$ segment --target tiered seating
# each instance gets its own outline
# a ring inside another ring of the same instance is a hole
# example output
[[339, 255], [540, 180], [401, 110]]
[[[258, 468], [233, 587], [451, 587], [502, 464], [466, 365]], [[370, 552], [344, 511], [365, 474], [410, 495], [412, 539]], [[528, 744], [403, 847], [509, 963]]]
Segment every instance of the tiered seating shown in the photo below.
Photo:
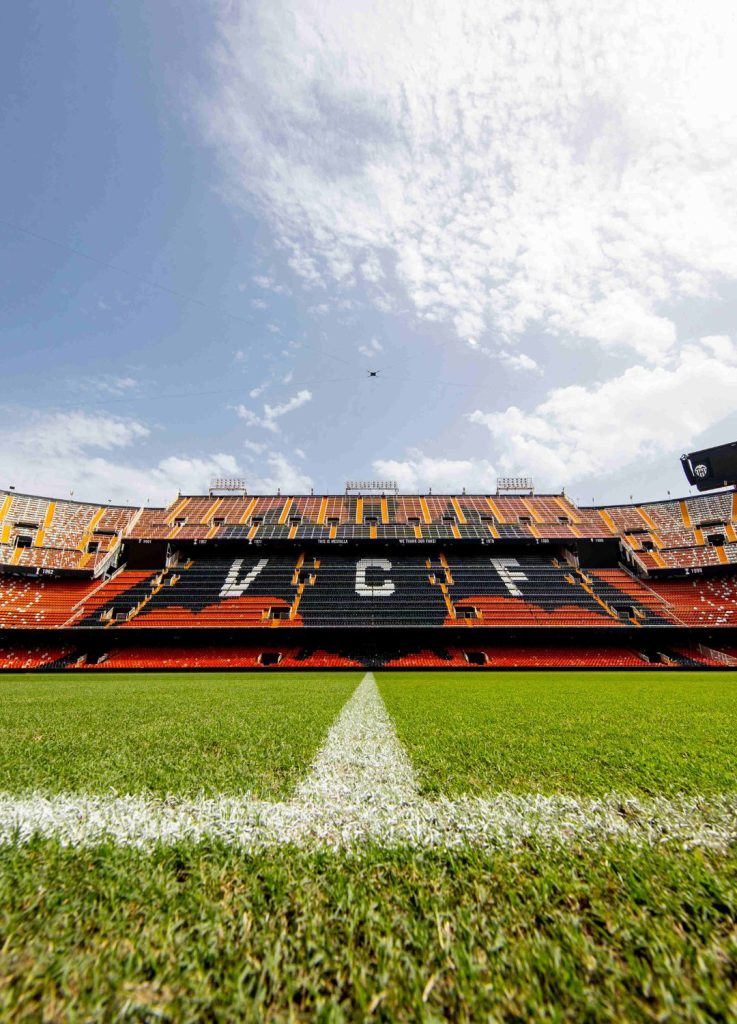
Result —
[[584, 573], [547, 558], [522, 554], [514, 559], [462, 554], [457, 548], [430, 558], [405, 551], [374, 558], [368, 548], [350, 553], [340, 551], [309, 558], [261, 552], [242, 558], [199, 559], [182, 567], [156, 572], [121, 572], [88, 599], [73, 624], [86, 627], [115, 624], [133, 628], [190, 626], [222, 628], [292, 626], [326, 627], [521, 626], [583, 626], [662, 625], [679, 621], [667, 602], [620, 569]]
[[[446, 558], [451, 580], [448, 590], [456, 614], [456, 623], [465, 616], [468, 625], [519, 626], [557, 625], [566, 626], [615, 626], [629, 623], [629, 614], [622, 616], [614, 607], [622, 604], [622, 593], [609, 585], [605, 579], [598, 580], [595, 588], [568, 566], [555, 564], [546, 558], [524, 555], [511, 559], [496, 559], [479, 556], [468, 556], [449, 551]], [[657, 624], [662, 621], [655, 616], [645, 614], [648, 623]]]
[[733, 668], [737, 668], [737, 645], [720, 642], [716, 645], [710, 642], [710, 645], [698, 645], [697, 647], [703, 655], [709, 657], [710, 661], [723, 667], [726, 666]]
[[375, 558], [369, 548], [351, 553], [341, 551], [305, 558], [259, 550], [243, 558], [205, 558], [166, 570], [122, 570], [106, 582], [22, 575], [0, 575], [0, 628], [120, 627], [136, 628], [180, 626], [241, 627], [374, 627], [468, 626], [472, 627], [587, 626], [737, 625], [737, 576], [727, 576], [642, 582], [620, 569], [581, 571], [552, 559], [520, 553], [516, 558], [496, 558], [451, 547], [429, 558], [404, 550]]
[[[583, 521], [582, 513], [564, 496], [536, 496], [532, 497], [463, 495], [369, 495], [284, 496], [270, 496], [213, 498], [201, 496], [180, 496], [166, 509], [147, 510], [132, 527], [131, 536], [135, 538], [197, 540], [213, 538], [275, 540], [345, 540], [380, 539], [431, 540], [456, 539], [479, 540], [515, 538], [533, 540], [546, 539], [572, 539], [583, 535], [577, 525]], [[593, 536], [608, 536], [608, 530], [598, 513], [592, 520]]]
[[[638, 580], [622, 569], [601, 569], [597, 570], [586, 570], [584, 576], [591, 580], [593, 591], [613, 607], [618, 608], [622, 605], [631, 603], [638, 611], [635, 618], [641, 614], [643, 624], [657, 619], [667, 622], [677, 621], [674, 611], [665, 598], [657, 594], [646, 584]], [[601, 588], [603, 583], [606, 589]]]
[[74, 607], [97, 588], [98, 583], [87, 580], [70, 580], [31, 576], [0, 574], [0, 629], [46, 629], [63, 627], [74, 613]]
[[75, 649], [69, 645], [63, 645], [51, 646], [41, 643], [37, 645], [25, 645], [7, 644], [0, 642], [0, 670], [33, 670], [52, 667], [57, 663], [64, 663], [71, 658]]
[[718, 554], [718, 549], [706, 546], [695, 546], [682, 548], [664, 549], [659, 552], [660, 560], [654, 559], [655, 567], [662, 568], [677, 569], [712, 566], [717, 566], [723, 563]]
[[442, 651], [425, 649], [401, 654], [388, 660], [383, 667], [392, 668], [511, 668], [663, 668], [663, 664], [657, 661], [650, 661], [634, 649], [598, 645], [594, 648], [583, 648], [571, 646], [536, 646], [506, 645], [498, 646], [450, 647]]
[[119, 506], [108, 506], [103, 508], [102, 515], [95, 528], [95, 532], [110, 532], [114, 534], [121, 534], [125, 533], [130, 523], [138, 513], [140, 511], [135, 508]]
[[649, 583], [653, 591], [663, 597], [673, 609], [679, 621], [689, 626], [706, 626], [710, 627], [737, 626], [737, 578], [733, 575], [693, 579], [663, 580], [654, 579]]
[[[651, 533], [625, 538], [638, 553], [638, 560], [647, 572], [723, 565], [737, 562], [737, 535], [732, 517], [735, 501], [731, 491], [715, 494], [690, 497], [685, 499], [651, 503], [641, 506], [640, 513], [655, 528]], [[642, 551], [640, 540], [649, 539], [657, 550], [652, 552]], [[715, 534], [720, 536], [724, 542], [722, 546], [713, 546], [709, 539]]]
[[578, 521], [577, 528], [581, 537], [600, 539], [609, 539], [620, 536], [614, 521], [607, 515], [601, 514], [607, 510], [601, 510], [594, 508], [577, 508]]
[[0, 495], [2, 499], [1, 518], [4, 524], [9, 524], [12, 528], [13, 524], [22, 524], [23, 529], [34, 531], [39, 529], [44, 522], [49, 504], [49, 499], [3, 491]]
[[300, 605], [300, 612], [306, 625], [312, 626], [357, 627], [385, 626], [402, 627], [441, 625], [448, 614], [448, 606], [440, 589], [430, 584], [426, 558], [402, 552], [393, 557], [371, 557], [369, 549], [351, 555], [331, 552], [320, 558], [314, 584], [305, 586]]
[[165, 522], [164, 517], [165, 510], [157, 508], [144, 508], [126, 531], [126, 535], [132, 538], [152, 540], [161, 540], [167, 538], [172, 530], [172, 524]]
[[[694, 527], [698, 527], [715, 523], [728, 523], [732, 520], [733, 492], [719, 492], [719, 493], [699, 495], [686, 499], [686, 507], [691, 522]], [[674, 503], [668, 502], [661, 505], [670, 505]]]
[[103, 509], [98, 506], [79, 503], [63, 502], [54, 502], [44, 532], [43, 542], [44, 546], [54, 548], [73, 548], [81, 551], [87, 535], [91, 533], [102, 515]]
[[142, 602], [150, 598], [154, 588], [165, 573], [149, 570], [131, 570], [123, 569], [102, 585], [94, 588], [77, 611], [71, 625], [78, 627], [108, 626], [114, 623], [124, 623], [132, 613], [138, 609]]
[[295, 646], [274, 647], [234, 645], [220, 647], [190, 646], [136, 646], [132, 648], [113, 648], [98, 661], [89, 660], [78, 666], [89, 670], [170, 669], [260, 669], [349, 668], [360, 667], [361, 662], [340, 653], [300, 648]]
[[28, 569], [50, 569], [72, 571], [79, 568], [81, 559], [80, 551], [37, 547], [23, 548], [0, 545], [0, 563], [10, 567], [17, 566]]
[[389, 652], [388, 660], [382, 663], [381, 668], [465, 668], [468, 664], [465, 658], [461, 658], [458, 651], [452, 652], [448, 649], [434, 649], [424, 648], [408, 652], [404, 651], [393, 654]]
[[698, 543], [693, 530], [684, 520], [680, 503], [676, 501], [668, 501], [649, 504], [643, 506], [643, 510], [656, 527], [657, 535], [661, 542], [661, 546], [666, 548], [693, 547]]
[[[654, 663], [645, 659], [635, 650], [597, 644], [595, 648], [583, 648], [571, 646], [520, 646], [484, 647], [483, 651], [487, 656], [489, 665], [495, 667], [533, 667], [556, 668], [574, 667], [589, 668], [641, 668], [654, 667]], [[463, 660], [467, 661], [467, 655], [473, 652], [456, 649]]]
[[[565, 495], [432, 495], [220, 496], [179, 496], [165, 509], [134, 510], [52, 500], [0, 492], [0, 558], [9, 564], [95, 571], [124, 530], [133, 539], [195, 541], [215, 539], [322, 541], [376, 540], [569, 541], [617, 537], [637, 554], [641, 566], [651, 571], [737, 562], [736, 501], [731, 493], [693, 497], [679, 501], [589, 509], [577, 508]], [[724, 535], [724, 547], [711, 548], [709, 527]], [[20, 533], [30, 546], [18, 551], [15, 540]]]
[[87, 627], [98, 625], [111, 617], [122, 626], [141, 628], [192, 626], [220, 628], [258, 626], [293, 626], [302, 624], [296, 602], [300, 587], [296, 557], [271, 555], [262, 558], [252, 555], [246, 558], [203, 559], [163, 572], [121, 573], [95, 597], [94, 605], [76, 625]]
[[724, 663], [717, 657], [711, 657], [706, 648], [693, 647], [684, 645], [676, 645], [671, 648], [671, 653], [677, 657], [680, 663], [689, 663], [697, 666], [702, 665], [707, 665], [711, 667], [724, 667]]
[[99, 567], [109, 551], [119, 543], [119, 536], [135, 513], [134, 509], [43, 498], [0, 491], [0, 564], [30, 568], [93, 572]]

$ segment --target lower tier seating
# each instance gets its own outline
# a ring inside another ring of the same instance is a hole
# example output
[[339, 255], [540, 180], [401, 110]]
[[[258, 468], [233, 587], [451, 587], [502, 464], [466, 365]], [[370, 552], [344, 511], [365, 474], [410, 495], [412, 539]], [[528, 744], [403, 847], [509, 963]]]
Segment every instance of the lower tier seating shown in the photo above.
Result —
[[279, 667], [296, 669], [305, 668], [352, 668], [361, 667], [360, 661], [342, 654], [296, 647], [231, 646], [214, 648], [189, 646], [154, 647], [145, 645], [132, 648], [114, 648], [97, 661], [93, 659], [81, 661], [77, 667], [91, 670], [168, 669], [251, 669]]
[[70, 645], [51, 645], [41, 642], [31, 645], [5, 644], [0, 642], [0, 669], [11, 670], [33, 670], [54, 667], [62, 667], [75, 653], [75, 649]]
[[656, 661], [651, 661], [635, 650], [616, 647], [598, 645], [594, 648], [571, 646], [524, 646], [520, 645], [449, 647], [444, 652], [424, 651], [401, 656], [386, 662], [385, 668], [422, 667], [448, 667], [452, 668], [477, 667], [504, 668], [527, 667], [561, 668], [570, 667], [593, 668], [633, 668], [664, 667]]
[[728, 667], [730, 662], [737, 665], [737, 647], [730, 648], [732, 654], [701, 648], [698, 644], [667, 646], [662, 650], [639, 651], [635, 646], [554, 644], [474, 644], [417, 648], [408, 645], [386, 650], [342, 646], [335, 644], [319, 646], [241, 644], [213, 645], [136, 644], [130, 647], [115, 644], [95, 653], [70, 645], [54, 645], [41, 640], [34, 644], [0, 644], [0, 671], [39, 671], [57, 669], [86, 672], [183, 670], [362, 669], [498, 669], [521, 668], [559, 669], [622, 669]]

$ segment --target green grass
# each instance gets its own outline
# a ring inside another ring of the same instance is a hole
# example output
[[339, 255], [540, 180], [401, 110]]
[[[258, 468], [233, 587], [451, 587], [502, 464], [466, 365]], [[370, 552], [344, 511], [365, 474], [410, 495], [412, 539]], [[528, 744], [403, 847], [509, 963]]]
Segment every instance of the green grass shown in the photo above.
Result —
[[374, 1020], [391, 1021], [721, 1021], [737, 1019], [737, 857], [662, 848], [639, 851], [627, 847], [549, 852], [532, 848], [515, 853], [366, 851], [360, 856], [280, 850], [250, 857], [233, 848], [184, 846], [147, 852], [107, 846], [78, 852], [47, 841], [0, 851], [0, 1019], [17, 1021]]
[[[35, 839], [30, 844], [0, 847], [0, 1021], [393, 1021], [696, 1022], [737, 1020], [737, 853], [617, 844], [546, 849], [535, 845], [490, 853], [471, 848], [448, 851], [366, 848], [354, 854], [282, 847], [255, 854], [210, 842], [135, 850], [106, 843], [92, 848], [64, 848], [56, 841]], [[427, 790], [451, 795], [462, 791], [692, 793], [735, 789], [737, 681], [733, 674], [557, 673], [419, 674], [381, 673], [378, 683]], [[208, 793], [253, 791], [268, 798], [285, 794], [305, 772], [324, 734], [359, 680], [361, 674], [184, 674], [179, 675], [23, 676], [0, 678], [0, 789]]]
[[406, 745], [426, 792], [432, 794], [489, 793], [495, 790], [596, 795], [611, 791], [640, 795], [684, 793], [695, 794], [735, 789], [737, 778], [737, 673], [676, 673], [643, 671], [607, 673], [524, 672], [504, 673], [379, 673], [377, 681], [402, 742]]
[[20, 675], [0, 677], [0, 791], [23, 792], [27, 790], [140, 793], [193, 795], [252, 791], [265, 799], [285, 795], [304, 774], [332, 721], [362, 676], [354, 673], [326, 674], [191, 673], [142, 675], [117, 673], [103, 676]]

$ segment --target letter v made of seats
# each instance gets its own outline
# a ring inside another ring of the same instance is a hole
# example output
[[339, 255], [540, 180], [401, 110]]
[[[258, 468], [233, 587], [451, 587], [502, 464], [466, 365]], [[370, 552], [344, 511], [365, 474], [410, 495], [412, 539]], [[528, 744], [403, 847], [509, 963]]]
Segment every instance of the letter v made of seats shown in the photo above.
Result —
[[268, 563], [268, 559], [262, 559], [258, 561], [256, 565], [251, 568], [246, 575], [239, 579], [239, 575], [243, 563], [243, 559], [238, 559], [233, 562], [220, 593], [220, 598], [236, 597], [240, 597], [250, 586]]

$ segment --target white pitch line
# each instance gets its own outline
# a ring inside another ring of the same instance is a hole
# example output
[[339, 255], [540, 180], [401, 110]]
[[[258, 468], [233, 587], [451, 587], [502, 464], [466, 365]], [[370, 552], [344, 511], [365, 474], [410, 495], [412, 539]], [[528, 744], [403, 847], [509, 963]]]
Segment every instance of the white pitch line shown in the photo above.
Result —
[[313, 762], [310, 773], [299, 786], [295, 795], [296, 802], [301, 804], [320, 805], [331, 808], [360, 805], [380, 806], [417, 803], [419, 796], [419, 787], [410, 761], [400, 742], [377, 687], [373, 674], [368, 672], [330, 728], [326, 741]]
[[737, 842], [737, 792], [701, 798], [677, 797], [642, 800], [613, 793], [598, 799], [585, 797], [500, 794], [488, 799], [426, 800], [420, 797], [414, 771], [399, 741], [372, 674], [368, 673], [337, 717], [308, 774], [290, 801], [273, 803], [238, 797], [198, 798], [29, 794], [23, 797], [0, 793], [0, 844], [26, 843], [34, 836], [54, 838], [66, 845], [92, 845], [105, 841], [140, 847], [184, 841], [220, 840], [254, 850], [290, 844], [300, 847], [358, 848], [370, 842], [384, 846], [512, 848], [532, 842], [550, 846], [576, 842], [596, 844], [610, 840], [646, 845], [665, 843], [723, 849]]
[[218, 840], [255, 850], [289, 844], [304, 847], [355, 848], [369, 842], [383, 846], [512, 848], [534, 842], [549, 846], [578, 842], [593, 844], [614, 840], [643, 845], [669, 844], [724, 849], [737, 842], [737, 793], [718, 794], [707, 798], [660, 798], [644, 800], [613, 794], [598, 799], [568, 796], [518, 795], [503, 792], [492, 799], [422, 800], [410, 805], [380, 806], [343, 805], [331, 811], [310, 804], [261, 802], [238, 798], [160, 799], [133, 796], [33, 795], [22, 798], [0, 794], [0, 844], [26, 843], [34, 836], [58, 839], [63, 845], [92, 845], [108, 840], [122, 845], [145, 846], [155, 843]]

